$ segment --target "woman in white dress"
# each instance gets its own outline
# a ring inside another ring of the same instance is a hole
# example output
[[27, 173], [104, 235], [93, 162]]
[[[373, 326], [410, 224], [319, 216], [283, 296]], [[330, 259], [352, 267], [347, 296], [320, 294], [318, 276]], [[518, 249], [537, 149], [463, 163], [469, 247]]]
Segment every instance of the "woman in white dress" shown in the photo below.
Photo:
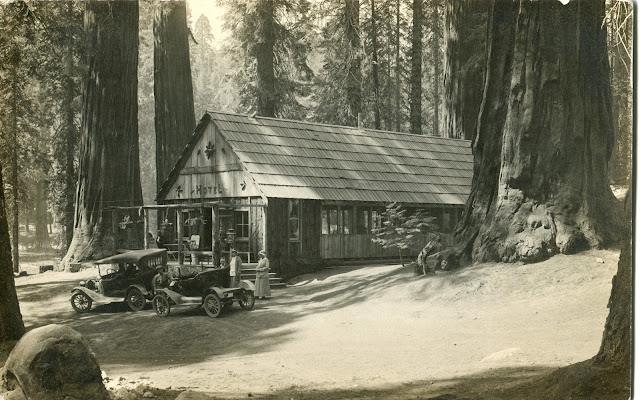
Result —
[[269, 280], [269, 261], [264, 250], [261, 250], [258, 254], [260, 259], [256, 270], [255, 293], [255, 297], [265, 299], [268, 295], [270, 298], [271, 294]]

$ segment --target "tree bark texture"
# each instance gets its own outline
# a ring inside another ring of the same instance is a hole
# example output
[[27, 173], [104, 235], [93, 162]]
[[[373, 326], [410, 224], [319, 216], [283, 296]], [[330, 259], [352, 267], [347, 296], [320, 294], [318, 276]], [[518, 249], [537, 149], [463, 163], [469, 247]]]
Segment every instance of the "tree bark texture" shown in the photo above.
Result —
[[411, 76], [410, 80], [411, 84], [410, 111], [410, 132], [414, 134], [422, 134], [422, 55], [422, 24], [423, 20], [422, 9], [422, 0], [413, 0], [412, 22], [413, 20], [412, 30], [411, 67]]
[[21, 59], [20, 51], [17, 44], [14, 44], [11, 50], [11, 60], [12, 64], [11, 69], [12, 73], [11, 116], [12, 146], [12, 154], [11, 161], [12, 165], [11, 174], [12, 200], [12, 233], [11, 235], [13, 272], [19, 272], [19, 205], [18, 198], [19, 194], [18, 187], [18, 124], [17, 120], [18, 108], [18, 90], [17, 86], [18, 80], [17, 73], [17, 69]]
[[570, 253], [611, 244], [621, 236], [619, 205], [608, 186], [607, 165], [613, 142], [605, 30], [601, 26], [604, 13], [604, 1], [572, 1], [564, 7], [560, 2], [542, 2], [527, 0], [504, 2], [493, 0], [489, 16], [485, 85], [473, 147], [475, 165], [471, 192], [461, 224], [456, 229], [459, 250], [476, 261], [536, 262], [557, 253]]
[[632, 246], [633, 232], [631, 224], [633, 220], [633, 209], [634, 205], [632, 191], [630, 190], [625, 198], [624, 216], [626, 232], [620, 255], [617, 272], [612, 281], [612, 290], [608, 305], [610, 311], [606, 321], [600, 350], [594, 359], [596, 365], [621, 369], [623, 373], [629, 374], [629, 382], [631, 378], [631, 353], [632, 323], [631, 319], [632, 311]]
[[401, 70], [400, 47], [400, 0], [396, 0], [395, 8], [396, 12], [395, 39], [395, 82], [394, 95], [395, 111], [394, 115], [395, 123], [395, 130], [400, 133], [401, 125], [400, 96], [401, 91], [400, 80]]
[[432, 54], [434, 67], [433, 84], [434, 95], [433, 104], [433, 130], [432, 135], [436, 136], [440, 136], [440, 123], [439, 114], [441, 102], [440, 97], [440, 83], [441, 79], [440, 62], [440, 25], [441, 23], [439, 13], [439, 0], [432, 0], [432, 23], [433, 37], [431, 50]]
[[610, 59], [612, 91], [613, 120], [615, 143], [610, 164], [610, 178], [612, 182], [621, 185], [628, 185], [631, 181], [633, 137], [633, 89], [631, 73], [632, 65], [632, 57], [629, 53], [633, 47], [632, 39], [633, 19], [632, 3], [613, 1], [608, 1], [610, 16], [608, 23], [609, 29]]
[[[138, 152], [137, 101], [138, 25], [138, 2], [126, 1], [88, 1], [85, 5], [85, 29], [89, 50], [87, 64], [89, 68], [85, 78], [82, 111], [81, 134], [81, 154], [76, 199], [73, 241], [63, 261], [65, 267], [70, 263], [99, 258], [113, 254], [116, 248], [140, 248], [142, 241], [142, 230], [131, 229], [137, 224], [127, 224], [128, 228], [122, 228], [118, 223], [123, 216], [110, 207], [133, 206], [142, 205], [142, 198]], [[135, 215], [130, 215], [131, 222], [136, 220]]]
[[186, 17], [186, 3], [182, 1], [162, 1], [156, 5], [154, 15], [154, 87], [155, 109], [156, 153], [156, 171], [157, 189], [159, 190], [169, 175], [195, 128], [194, 105], [188, 41], [189, 35]]
[[7, 341], [11, 341], [18, 340], [25, 332], [16, 292], [14, 279], [11, 247], [9, 237], [9, 229], [7, 219], [7, 212], [3, 187], [2, 172], [2, 168], [0, 165], [0, 343]]
[[[66, 57], [65, 61], [66, 75], [64, 79], [65, 91], [65, 101], [63, 107], [63, 118], [65, 122], [64, 143], [65, 148], [64, 171], [64, 191], [66, 199], [64, 205], [64, 214], [62, 220], [65, 230], [65, 248], [68, 249], [72, 241], [74, 229], [75, 194], [77, 174], [75, 160], [75, 155], [77, 154], [79, 133], [75, 122], [76, 110], [73, 105], [75, 97], [74, 65], [75, 67], [72, 43], [74, 42], [73, 35], [69, 29], [66, 47]], [[73, 15], [74, 4], [70, 2], [67, 5], [67, 15]]]
[[380, 90], [378, 66], [378, 49], [377, 36], [376, 23], [375, 0], [371, 0], [371, 14], [372, 46], [372, 66], [373, 84], [374, 106], [374, 129], [381, 129], [380, 110]]
[[36, 189], [35, 210], [36, 214], [35, 223], [35, 247], [38, 249], [43, 249], [49, 244], [49, 236], [47, 228], [48, 224], [47, 217], [47, 200], [44, 177], [36, 181]]
[[274, 14], [274, 0], [260, 0], [256, 6], [260, 21], [260, 25], [258, 37], [258, 42], [256, 46], [257, 76], [256, 82], [258, 95], [257, 102], [257, 113], [262, 116], [269, 117], [276, 117], [276, 96], [274, 61], [275, 32], [274, 21], [275, 16]]
[[445, 109], [449, 111], [444, 114], [444, 136], [469, 140], [474, 138], [477, 119], [483, 93], [483, 84], [485, 61], [486, 31], [490, 0], [447, 0], [445, 6], [445, 40], [444, 97]]
[[359, 5], [359, 0], [345, 0], [346, 37], [349, 44], [350, 51], [348, 64], [347, 94], [349, 114], [352, 126], [357, 126], [359, 122], [362, 109], [362, 82], [360, 36]]

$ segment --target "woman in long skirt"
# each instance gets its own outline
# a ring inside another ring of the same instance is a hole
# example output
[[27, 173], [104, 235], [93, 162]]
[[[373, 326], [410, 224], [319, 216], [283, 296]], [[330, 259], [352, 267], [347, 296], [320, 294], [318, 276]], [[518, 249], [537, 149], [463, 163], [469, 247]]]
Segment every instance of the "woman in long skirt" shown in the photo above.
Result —
[[269, 261], [264, 250], [261, 250], [258, 254], [260, 259], [256, 270], [255, 293], [255, 297], [264, 299], [267, 296], [271, 297], [271, 293], [269, 281]]

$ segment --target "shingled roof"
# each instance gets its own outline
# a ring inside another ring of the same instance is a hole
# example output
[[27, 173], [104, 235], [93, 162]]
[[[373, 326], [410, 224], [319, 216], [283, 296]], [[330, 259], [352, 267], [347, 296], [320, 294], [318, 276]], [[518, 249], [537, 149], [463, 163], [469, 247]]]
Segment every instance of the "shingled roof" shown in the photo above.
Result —
[[[332, 200], [460, 205], [465, 203], [470, 191], [473, 166], [473, 159], [469, 141], [464, 140], [322, 124], [208, 111], [208, 116], [231, 147], [266, 197]], [[181, 166], [179, 161], [162, 189], [171, 184], [170, 179], [178, 173]], [[196, 142], [199, 136], [197, 129], [190, 143]], [[181, 159], [191, 152], [188, 145]]]

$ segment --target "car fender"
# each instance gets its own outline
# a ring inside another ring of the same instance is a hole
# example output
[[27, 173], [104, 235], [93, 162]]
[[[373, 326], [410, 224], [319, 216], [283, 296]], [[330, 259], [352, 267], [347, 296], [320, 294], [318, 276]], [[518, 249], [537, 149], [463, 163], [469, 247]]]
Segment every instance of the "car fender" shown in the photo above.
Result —
[[85, 287], [79, 286], [76, 287], [72, 288], [71, 291], [72, 295], [76, 293], [77, 292], [82, 292], [88, 296], [92, 301], [97, 302], [104, 302], [106, 297], [96, 292]]
[[207, 289], [203, 295], [203, 299], [209, 294], [213, 292], [221, 299], [222, 299], [225, 297], [223, 292], [220, 288], [213, 286]]
[[175, 304], [181, 304], [182, 302], [182, 295], [168, 288], [157, 288], [155, 291], [155, 295], [163, 295], [168, 298], [172, 300]]
[[255, 284], [248, 280], [242, 280], [238, 283], [238, 287], [242, 288], [243, 289], [251, 291], [255, 291]]
[[[151, 294], [144, 286], [137, 284], [133, 284], [135, 285], [130, 285], [127, 289], [126, 293], [128, 294], [131, 289], [136, 288], [140, 290], [145, 297], [147, 297], [151, 296], [152, 292]], [[125, 297], [126, 299], [126, 294]]]

